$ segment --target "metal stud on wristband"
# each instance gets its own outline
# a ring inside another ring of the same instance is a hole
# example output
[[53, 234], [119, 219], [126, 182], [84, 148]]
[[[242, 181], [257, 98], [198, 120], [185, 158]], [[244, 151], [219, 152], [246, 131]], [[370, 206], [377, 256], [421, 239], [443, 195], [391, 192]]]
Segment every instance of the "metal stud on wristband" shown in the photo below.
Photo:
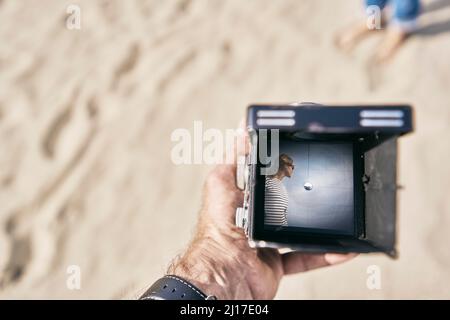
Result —
[[156, 281], [138, 300], [215, 300], [218, 299], [214, 296], [208, 296], [195, 286], [184, 279], [180, 277], [173, 275], [167, 275], [162, 278]]

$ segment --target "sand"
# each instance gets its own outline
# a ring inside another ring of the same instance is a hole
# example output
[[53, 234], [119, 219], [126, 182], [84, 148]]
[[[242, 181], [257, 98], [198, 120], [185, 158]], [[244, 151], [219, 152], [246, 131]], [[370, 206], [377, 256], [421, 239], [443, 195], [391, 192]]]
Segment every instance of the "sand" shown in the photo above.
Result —
[[[81, 7], [81, 29], [68, 30], [66, 25], [68, 1], [45, 0], [39, 1], [0, 1], [0, 298], [69, 298], [132, 298], [163, 274], [170, 260], [184, 249], [192, 233], [200, 203], [202, 181], [211, 167], [207, 165], [174, 165], [171, 160], [171, 132], [178, 128], [192, 129], [194, 120], [202, 120], [205, 128], [234, 128], [243, 116], [247, 105], [254, 102], [312, 101], [326, 103], [412, 103], [415, 109], [416, 132], [401, 139], [398, 181], [404, 188], [399, 192], [398, 259], [392, 260], [381, 254], [363, 255], [344, 265], [287, 277], [282, 281], [277, 299], [334, 298], [390, 299], [399, 298], [450, 298], [450, 165], [450, 1], [426, 1], [419, 33], [409, 39], [390, 63], [382, 66], [370, 66], [368, 58], [384, 35], [382, 31], [364, 42], [350, 55], [335, 50], [333, 35], [361, 14], [360, 1], [233, 0], [225, 1], [75, 1]], [[371, 290], [366, 287], [368, 266], [377, 265], [381, 273], [381, 290]], [[81, 271], [81, 287], [77, 290], [67, 289], [68, 268], [74, 265]]]

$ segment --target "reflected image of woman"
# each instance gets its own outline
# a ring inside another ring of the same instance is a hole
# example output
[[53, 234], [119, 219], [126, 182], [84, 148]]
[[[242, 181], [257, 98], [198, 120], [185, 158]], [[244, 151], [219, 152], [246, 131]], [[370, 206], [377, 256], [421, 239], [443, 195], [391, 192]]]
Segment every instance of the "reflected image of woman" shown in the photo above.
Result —
[[281, 154], [279, 157], [279, 167], [276, 174], [266, 177], [265, 186], [265, 198], [264, 202], [265, 210], [265, 220], [264, 218], [265, 225], [274, 226], [287, 226], [288, 193], [285, 186], [283, 185], [282, 180], [286, 177], [292, 177], [294, 166], [292, 158], [285, 154]]

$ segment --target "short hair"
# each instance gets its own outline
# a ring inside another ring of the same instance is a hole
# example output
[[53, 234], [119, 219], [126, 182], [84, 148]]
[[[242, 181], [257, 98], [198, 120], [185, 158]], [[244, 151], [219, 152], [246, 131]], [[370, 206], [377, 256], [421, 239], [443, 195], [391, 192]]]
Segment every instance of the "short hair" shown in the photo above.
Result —
[[279, 173], [280, 173], [280, 171], [284, 170], [287, 165], [292, 165], [293, 163], [293, 159], [289, 156], [288, 155], [283, 153], [284, 154], [280, 154], [279, 159], [278, 171], [277, 172], [274, 176]]

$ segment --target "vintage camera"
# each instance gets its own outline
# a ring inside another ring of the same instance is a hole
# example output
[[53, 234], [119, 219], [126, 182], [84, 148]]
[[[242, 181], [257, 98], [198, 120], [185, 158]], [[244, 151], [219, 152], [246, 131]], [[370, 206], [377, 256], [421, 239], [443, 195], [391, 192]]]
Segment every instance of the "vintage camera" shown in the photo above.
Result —
[[360, 252], [383, 252], [395, 258], [396, 222], [396, 194], [398, 187], [396, 181], [397, 149], [397, 137], [413, 131], [412, 108], [407, 105], [381, 105], [329, 106], [310, 103], [280, 105], [250, 105], [247, 111], [247, 128], [251, 146], [249, 154], [238, 163], [237, 184], [245, 193], [243, 206], [236, 211], [236, 225], [245, 229], [251, 246], [258, 247], [288, 248], [296, 251], [315, 252]]

